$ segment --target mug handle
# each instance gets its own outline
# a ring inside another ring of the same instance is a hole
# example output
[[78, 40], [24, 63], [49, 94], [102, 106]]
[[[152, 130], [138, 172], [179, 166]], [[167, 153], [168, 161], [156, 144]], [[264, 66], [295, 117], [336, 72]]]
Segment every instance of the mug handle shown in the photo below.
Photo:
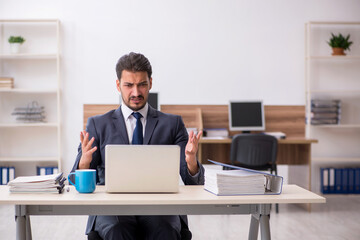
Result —
[[68, 175], [68, 180], [71, 185], [75, 186], [75, 184], [70, 180], [70, 176], [73, 175], [75, 175], [75, 172], [73, 172]]

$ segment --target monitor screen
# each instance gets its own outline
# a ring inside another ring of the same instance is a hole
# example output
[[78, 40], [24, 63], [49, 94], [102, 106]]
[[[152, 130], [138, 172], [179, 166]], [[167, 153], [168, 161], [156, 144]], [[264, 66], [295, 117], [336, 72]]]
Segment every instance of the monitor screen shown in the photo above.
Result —
[[231, 101], [229, 105], [229, 129], [232, 131], [254, 131], [265, 130], [264, 109], [263, 104], [261, 100], [257, 101]]
[[158, 110], [158, 93], [154, 93], [150, 92], [148, 96], [148, 101], [149, 105], [153, 107], [154, 109]]

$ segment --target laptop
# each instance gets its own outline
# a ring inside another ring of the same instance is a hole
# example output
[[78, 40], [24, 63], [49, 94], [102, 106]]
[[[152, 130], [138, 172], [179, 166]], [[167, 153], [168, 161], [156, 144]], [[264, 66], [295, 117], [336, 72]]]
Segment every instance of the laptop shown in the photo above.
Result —
[[105, 184], [106, 192], [113, 193], [165, 193], [178, 192], [179, 188], [180, 147], [176, 145], [106, 145], [105, 150]]

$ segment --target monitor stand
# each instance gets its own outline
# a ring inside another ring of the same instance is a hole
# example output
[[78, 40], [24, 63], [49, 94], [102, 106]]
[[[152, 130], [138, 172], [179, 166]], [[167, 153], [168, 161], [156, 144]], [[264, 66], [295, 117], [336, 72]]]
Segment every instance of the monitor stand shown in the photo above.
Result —
[[242, 134], [250, 134], [250, 131], [242, 131]]

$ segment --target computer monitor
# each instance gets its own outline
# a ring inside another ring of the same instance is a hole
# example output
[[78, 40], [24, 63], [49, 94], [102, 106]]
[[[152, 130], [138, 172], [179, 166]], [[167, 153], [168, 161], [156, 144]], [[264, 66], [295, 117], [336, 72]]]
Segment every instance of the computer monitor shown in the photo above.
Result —
[[265, 126], [264, 109], [263, 103], [260, 99], [255, 101], [230, 101], [229, 106], [229, 127], [230, 131], [241, 131], [245, 132], [265, 130]]
[[158, 104], [158, 93], [156, 93], [150, 92], [148, 96], [148, 101], [149, 105], [153, 107], [153, 108], [157, 110], [159, 109]]

